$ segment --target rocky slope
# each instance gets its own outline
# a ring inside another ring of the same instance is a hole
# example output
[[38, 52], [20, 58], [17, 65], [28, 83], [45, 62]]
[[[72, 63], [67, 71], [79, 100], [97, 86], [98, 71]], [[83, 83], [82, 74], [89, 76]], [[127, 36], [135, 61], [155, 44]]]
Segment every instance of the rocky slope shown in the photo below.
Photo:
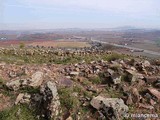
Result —
[[158, 115], [160, 112], [160, 66], [159, 61], [151, 61], [141, 58], [134, 58], [131, 56], [127, 56], [101, 50], [74, 50], [74, 52], [63, 50], [59, 50], [55, 51], [43, 49], [39, 49], [1, 49], [0, 56], [1, 56], [0, 71], [0, 118], [3, 120], [52, 120], [94, 120], [98, 119], [111, 120], [134, 119], [141, 119], [137, 116], [129, 116], [132, 114], [142, 114], [140, 117], [146, 118], [145, 114], [151, 114], [150, 119], [158, 120]]

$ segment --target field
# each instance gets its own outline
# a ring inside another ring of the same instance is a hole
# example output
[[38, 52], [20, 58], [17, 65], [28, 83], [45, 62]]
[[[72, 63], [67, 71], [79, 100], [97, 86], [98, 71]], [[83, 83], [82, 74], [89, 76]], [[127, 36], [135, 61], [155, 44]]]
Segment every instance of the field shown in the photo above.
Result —
[[62, 47], [66, 48], [64, 47], [69, 48], [77, 48], [90, 47], [90, 45], [86, 42], [81, 42], [67, 41], [45, 41], [41, 42], [34, 42], [28, 45], [36, 46], [39, 45], [39, 46], [43, 46], [47, 47], [51, 46], [56, 48], [61, 47]]
[[27, 46], [38, 46], [36, 45], [41, 46], [48, 47], [50, 46], [56, 48], [60, 47], [69, 48], [77, 48], [90, 47], [90, 45], [86, 42], [69, 41], [53, 41], [37, 40], [29, 41], [31, 40], [26, 41], [28, 40], [23, 41], [17, 40], [10, 40], [8, 41], [0, 41], [0, 45], [1, 47], [5, 47], [14, 46], [14, 47], [18, 46], [22, 43], [24, 43], [26, 47]]

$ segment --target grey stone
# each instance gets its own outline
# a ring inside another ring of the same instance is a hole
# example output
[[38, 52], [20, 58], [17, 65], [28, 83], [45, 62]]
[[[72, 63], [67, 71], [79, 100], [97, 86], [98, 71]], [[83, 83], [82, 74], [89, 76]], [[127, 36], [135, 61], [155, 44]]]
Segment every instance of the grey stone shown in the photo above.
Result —
[[41, 110], [42, 109], [41, 113], [42, 112], [41, 114], [45, 116], [43, 117], [49, 119], [52, 118], [54, 118], [55, 119], [61, 111], [60, 108], [60, 103], [58, 94], [56, 86], [56, 84], [50, 81], [45, 84], [46, 85], [41, 86], [40, 92], [43, 96], [42, 102], [43, 101], [41, 106], [42, 106]]
[[31, 82], [29, 86], [36, 87], [40, 86], [42, 84], [43, 80], [43, 76], [44, 76], [43, 72], [37, 71], [39, 72], [37, 72], [33, 74], [31, 79], [30, 82]]
[[[118, 98], [107, 98], [100, 96], [98, 96], [94, 98], [91, 101], [91, 105], [98, 110], [99, 110], [103, 113], [106, 118], [107, 119], [112, 120], [116, 119], [120, 119], [126, 112], [128, 112], [129, 109], [127, 105], [125, 105], [123, 100]], [[109, 111], [112, 111], [112, 113], [109, 113]]]
[[18, 90], [21, 84], [20, 80], [12, 80], [14, 81], [7, 82], [6, 85], [7, 87], [14, 90]]

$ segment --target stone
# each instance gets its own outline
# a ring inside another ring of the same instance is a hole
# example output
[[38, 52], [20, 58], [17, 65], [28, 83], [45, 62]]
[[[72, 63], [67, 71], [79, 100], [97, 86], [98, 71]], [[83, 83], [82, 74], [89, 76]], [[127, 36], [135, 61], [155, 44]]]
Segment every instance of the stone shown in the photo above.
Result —
[[65, 78], [60, 78], [62, 79], [58, 80], [58, 85], [61, 86], [68, 86], [68, 87], [73, 85], [73, 81], [69, 80], [71, 79]]
[[129, 74], [127, 75], [131, 77], [128, 77], [131, 79], [128, 81], [134, 82], [138, 80], [139, 79], [143, 79], [145, 77], [141, 74], [136, 72], [136, 71], [131, 70], [127, 70], [125, 71]]
[[130, 93], [127, 97], [126, 104], [129, 105], [133, 104], [133, 102], [131, 94]]
[[70, 116], [65, 120], [72, 120], [74, 119]]
[[121, 77], [122, 76], [118, 77], [114, 79], [113, 78], [113, 83], [116, 84], [120, 84], [121, 82]]
[[40, 92], [42, 95], [43, 96], [42, 99], [43, 103], [42, 101], [39, 109], [41, 110], [40, 116], [41, 114], [43, 118], [48, 119], [54, 118], [55, 119], [61, 111], [60, 108], [60, 103], [58, 94], [56, 86], [56, 84], [50, 81], [47, 82], [47, 83], [42, 86], [41, 85]]
[[78, 76], [79, 74], [79, 72], [73, 71], [69, 73], [71, 74], [69, 75], [74, 76]]
[[39, 72], [34, 73], [31, 78], [30, 82], [31, 82], [29, 86], [36, 87], [38, 87], [42, 84], [43, 80], [43, 76], [44, 76], [43, 72], [37, 71]]
[[28, 104], [30, 101], [31, 95], [27, 93], [23, 94], [25, 93], [20, 93], [17, 97], [15, 103], [16, 106], [18, 103], [23, 103], [24, 105], [24, 103]]
[[160, 88], [160, 80], [158, 80], [155, 82], [155, 86], [158, 88]]
[[159, 102], [160, 100], [160, 93], [157, 89], [153, 88], [148, 88], [148, 91], [158, 99]]
[[110, 69], [106, 70], [111, 74], [109, 75], [113, 75], [115, 73], [114, 70]]
[[123, 100], [118, 98], [107, 98], [100, 96], [96, 96], [98, 97], [94, 97], [91, 101], [91, 105], [98, 110], [101, 111], [106, 118], [107, 119], [109, 119], [114, 120], [111, 118], [117, 119], [121, 118], [126, 112], [128, 112], [129, 109], [127, 105], [125, 105]]
[[132, 96], [132, 100], [134, 103], [138, 103], [140, 100], [140, 96], [138, 91], [137, 88], [132, 88], [131, 90]]
[[15, 90], [15, 91], [19, 89], [21, 84], [20, 80], [12, 80], [14, 81], [7, 82], [6, 85], [9, 89]]
[[9, 77], [12, 78], [18, 77], [17, 76], [16, 72], [12, 71], [9, 72]]
[[146, 76], [145, 79], [146, 82], [150, 84], [156, 82], [158, 78], [155, 76]]
[[150, 105], [139, 103], [139, 108], [143, 108], [151, 110], [155, 108], [154, 107]]
[[151, 65], [149, 61], [145, 60], [142, 64], [142, 66], [147, 67], [149, 67]]
[[23, 99], [24, 93], [20, 93], [17, 97], [15, 102], [15, 106], [16, 105]]

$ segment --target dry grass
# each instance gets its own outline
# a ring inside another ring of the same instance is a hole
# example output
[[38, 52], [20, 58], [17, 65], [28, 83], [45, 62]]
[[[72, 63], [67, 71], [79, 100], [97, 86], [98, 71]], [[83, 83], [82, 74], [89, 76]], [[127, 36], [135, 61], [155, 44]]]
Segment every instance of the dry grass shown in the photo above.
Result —
[[68, 48], [66, 47], [73, 48], [77, 48], [90, 47], [90, 45], [86, 42], [81, 42], [67, 41], [57, 41], [59, 42], [55, 41], [45, 41], [41, 42], [34, 42], [28, 45], [37, 46], [37, 45], [41, 46], [45, 46], [46, 47], [51, 46], [56, 48], [57, 47], [65, 47]]

